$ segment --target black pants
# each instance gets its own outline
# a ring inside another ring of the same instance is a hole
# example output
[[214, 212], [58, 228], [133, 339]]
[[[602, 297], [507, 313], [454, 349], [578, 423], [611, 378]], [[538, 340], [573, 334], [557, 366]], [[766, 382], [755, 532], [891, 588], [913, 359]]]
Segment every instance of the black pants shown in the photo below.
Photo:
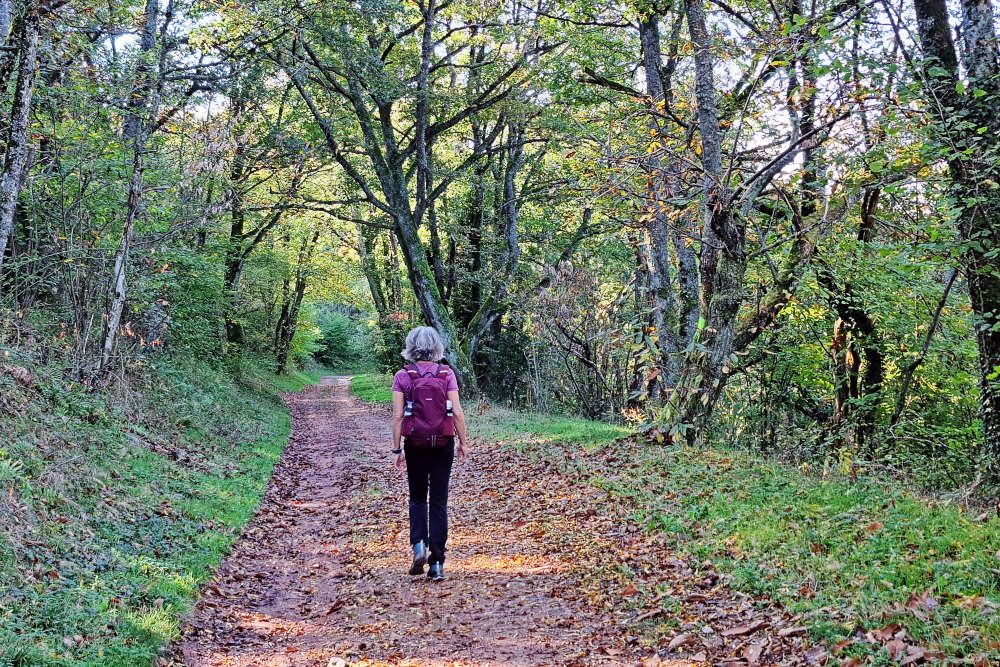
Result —
[[427, 543], [430, 552], [428, 562], [432, 563], [444, 561], [448, 527], [447, 507], [449, 482], [454, 455], [454, 444], [443, 447], [427, 448], [405, 447], [405, 453], [409, 491], [409, 505], [410, 539], [411, 545], [423, 541]]

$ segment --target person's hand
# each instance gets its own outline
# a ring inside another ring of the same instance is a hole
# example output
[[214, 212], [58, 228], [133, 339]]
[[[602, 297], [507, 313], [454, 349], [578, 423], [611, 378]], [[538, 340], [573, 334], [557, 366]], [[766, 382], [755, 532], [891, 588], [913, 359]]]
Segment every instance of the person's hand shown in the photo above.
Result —
[[400, 452], [402, 453], [397, 454], [394, 465], [396, 469], [401, 471], [405, 469], [406, 465], [404, 453]]
[[456, 450], [456, 453], [459, 461], [465, 461], [468, 457], [468, 451], [464, 442], [460, 442]]

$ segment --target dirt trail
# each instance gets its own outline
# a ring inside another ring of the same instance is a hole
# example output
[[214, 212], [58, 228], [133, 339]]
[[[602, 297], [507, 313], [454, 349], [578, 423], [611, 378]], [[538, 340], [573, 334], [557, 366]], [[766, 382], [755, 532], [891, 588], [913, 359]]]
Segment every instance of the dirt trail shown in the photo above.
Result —
[[453, 472], [447, 580], [439, 583], [407, 575], [409, 545], [405, 515], [405, 478], [389, 464], [390, 433], [385, 410], [364, 405], [350, 397], [345, 378], [325, 378], [320, 384], [288, 398], [294, 422], [293, 434], [258, 512], [221, 567], [215, 582], [208, 586], [184, 634], [179, 651], [185, 664], [195, 667], [338, 665], [338, 658], [351, 665], [504, 666], [570, 664], [636, 664], [624, 656], [622, 641], [599, 609], [589, 606], [577, 589], [574, 561], [586, 544], [553, 543], [544, 525], [548, 519], [578, 512], [573, 499], [557, 492], [538, 493], [537, 472], [530, 466], [519, 467], [481, 447]]
[[665, 537], [646, 533], [630, 519], [631, 508], [572, 473], [574, 459], [593, 455], [592, 469], [630, 475], [627, 444], [590, 454], [567, 449], [565, 463], [532, 461], [494, 442], [476, 442], [471, 460], [454, 467], [450, 508], [451, 529], [445, 582], [406, 575], [409, 555], [404, 475], [391, 468], [389, 419], [385, 408], [368, 406], [352, 398], [345, 378], [325, 378], [319, 385], [287, 397], [293, 419], [293, 433], [259, 509], [203, 595], [175, 649], [175, 659], [190, 667], [406, 667], [520, 667], [550, 665], [718, 665], [737, 666], [818, 664], [829, 660], [823, 648], [809, 645], [800, 622], [771, 601], [734, 592], [708, 562], [695, 562], [674, 552]]

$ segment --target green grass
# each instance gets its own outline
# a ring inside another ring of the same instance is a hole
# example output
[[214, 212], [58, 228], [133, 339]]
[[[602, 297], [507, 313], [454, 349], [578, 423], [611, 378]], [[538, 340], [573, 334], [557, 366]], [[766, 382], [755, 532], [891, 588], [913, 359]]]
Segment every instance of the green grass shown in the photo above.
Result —
[[268, 380], [271, 386], [275, 391], [291, 393], [300, 391], [306, 386], [317, 383], [322, 376], [328, 374], [327, 369], [318, 368], [302, 371], [292, 371], [284, 375], [278, 376], [271, 376]]
[[[8, 438], [0, 447], [0, 512], [6, 519], [0, 527], [0, 665], [132, 667], [151, 663], [164, 643], [179, 635], [179, 617], [191, 608], [199, 587], [209, 577], [253, 513], [290, 432], [290, 419], [276, 392], [297, 390], [318, 376], [318, 371], [278, 378], [250, 364], [235, 374], [198, 365], [160, 360], [119, 397], [93, 395], [63, 381], [57, 369], [36, 369], [36, 388], [25, 388], [0, 373], [0, 390], [13, 397], [16, 410], [0, 419]], [[17, 467], [19, 475], [4, 474], [5, 469]]]
[[[650, 532], [664, 536], [671, 546], [702, 561], [710, 558], [736, 589], [773, 598], [804, 619], [815, 639], [830, 645], [893, 622], [904, 626], [911, 641], [955, 659], [977, 656], [1000, 662], [1000, 519], [992, 512], [984, 520], [951, 503], [916, 496], [901, 486], [871, 479], [824, 478], [811, 472], [749, 454], [721, 449], [677, 449], [620, 439], [630, 433], [623, 427], [558, 416], [518, 413], [492, 407], [482, 414], [465, 406], [473, 437], [497, 440], [531, 455], [555, 461], [566, 471], [608, 492], [615, 502], [630, 509], [632, 518]], [[358, 375], [351, 384], [355, 394], [367, 400], [389, 401], [388, 377]], [[843, 655], [873, 656], [877, 664], [890, 664], [885, 649], [860, 641], [844, 650]], [[909, 600], [926, 592], [937, 605], [906, 607]]]
[[389, 404], [392, 400], [392, 375], [376, 373], [364, 373], [351, 377], [351, 390], [354, 395], [363, 400], [374, 403]]
[[[1000, 602], [1000, 521], [994, 513], [983, 521], [954, 505], [916, 497], [905, 489], [871, 480], [825, 479], [790, 466], [735, 451], [680, 449], [628, 442], [626, 451], [609, 460], [598, 457], [567, 458], [563, 447], [531, 439], [518, 443], [527, 452], [553, 460], [602, 489], [632, 510], [632, 517], [649, 532], [666, 536], [670, 545], [701, 560], [711, 559], [720, 571], [728, 573], [735, 589], [776, 599], [794, 614], [801, 614], [816, 640], [832, 645], [867, 630], [897, 623], [906, 628], [911, 641], [955, 658], [977, 655], [1000, 659], [1000, 620], [995, 611]], [[861, 641], [846, 649], [843, 655], [887, 656], [881, 648]], [[906, 608], [911, 596], [926, 592], [937, 606]]]
[[550, 445], [563, 449], [580, 448], [586, 451], [592, 451], [629, 435], [630, 431], [626, 427], [572, 417], [518, 412], [494, 407], [482, 414], [470, 418], [470, 431], [474, 437], [502, 441], [507, 444], [526, 446]]

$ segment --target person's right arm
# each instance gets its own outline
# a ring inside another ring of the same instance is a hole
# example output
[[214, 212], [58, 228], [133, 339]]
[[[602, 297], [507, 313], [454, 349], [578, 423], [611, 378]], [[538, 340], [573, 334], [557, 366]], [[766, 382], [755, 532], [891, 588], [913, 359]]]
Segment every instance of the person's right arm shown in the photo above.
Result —
[[459, 442], [456, 452], [460, 460], [466, 458], [468, 454], [468, 442], [467, 429], [464, 414], [457, 390], [449, 390], [447, 395], [452, 404], [455, 426]]

